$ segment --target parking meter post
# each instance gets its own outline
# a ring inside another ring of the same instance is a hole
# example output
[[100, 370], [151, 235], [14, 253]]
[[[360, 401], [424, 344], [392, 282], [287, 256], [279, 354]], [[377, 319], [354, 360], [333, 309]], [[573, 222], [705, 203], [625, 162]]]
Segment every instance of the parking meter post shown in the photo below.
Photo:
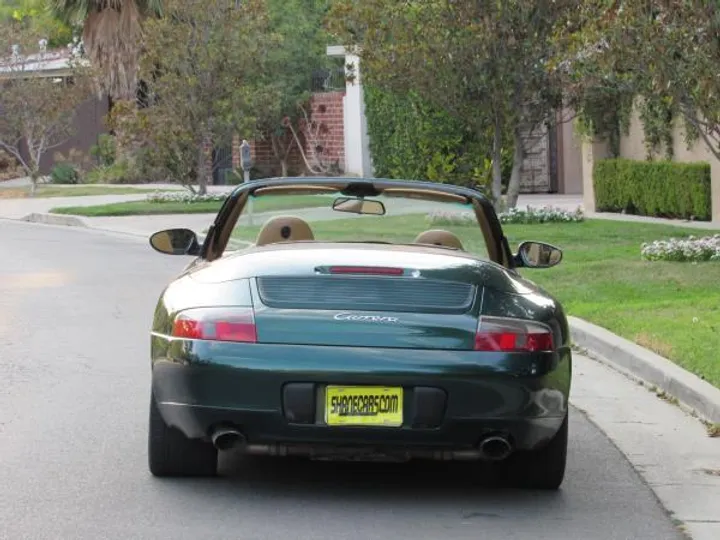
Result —
[[[243, 170], [243, 178], [245, 183], [250, 182], [250, 169], [252, 168], [251, 147], [247, 140], [243, 140], [240, 147], [241, 153], [241, 167]], [[252, 198], [248, 198], [248, 207], [249, 225], [253, 226], [253, 202]]]

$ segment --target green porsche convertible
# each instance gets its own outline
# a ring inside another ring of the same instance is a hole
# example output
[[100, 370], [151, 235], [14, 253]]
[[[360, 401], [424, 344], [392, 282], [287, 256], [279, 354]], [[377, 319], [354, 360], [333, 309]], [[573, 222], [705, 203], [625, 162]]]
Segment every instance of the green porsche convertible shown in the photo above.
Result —
[[[150, 237], [150, 245], [159, 252], [193, 257], [181, 274], [162, 291], [155, 311], [151, 341], [152, 385], [149, 420], [149, 469], [156, 476], [216, 475], [219, 451], [232, 450], [252, 454], [346, 460], [460, 460], [492, 463], [512, 485], [538, 489], [557, 489], [564, 479], [568, 440], [568, 406], [572, 359], [568, 326], [562, 306], [551, 296], [520, 275], [517, 268], [546, 268], [560, 263], [562, 251], [543, 242], [522, 242], [513, 253], [490, 201], [482, 193], [468, 188], [424, 182], [349, 178], [286, 178], [255, 181], [239, 185], [228, 197], [202, 240], [186, 228], [161, 231]], [[428, 223], [428, 215], [440, 216], [448, 226]]]

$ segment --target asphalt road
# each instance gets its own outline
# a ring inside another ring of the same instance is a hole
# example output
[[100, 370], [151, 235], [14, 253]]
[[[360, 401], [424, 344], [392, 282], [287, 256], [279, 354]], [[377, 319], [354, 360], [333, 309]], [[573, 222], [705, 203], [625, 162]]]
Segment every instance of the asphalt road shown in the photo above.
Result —
[[463, 466], [431, 465], [392, 466], [328, 464], [223, 456], [221, 478], [209, 480], [158, 480], [149, 475], [146, 464], [146, 429], [149, 386], [148, 331], [155, 301], [164, 283], [183, 267], [186, 260], [154, 254], [144, 241], [78, 229], [0, 221], [0, 538], [5, 539], [240, 539], [244, 540], [277, 539], [542, 539], [563, 540], [618, 539], [677, 539], [681, 537], [651, 492], [612, 443], [578, 411], [572, 410], [569, 468], [563, 489], [556, 493], [505, 491], [474, 483]]

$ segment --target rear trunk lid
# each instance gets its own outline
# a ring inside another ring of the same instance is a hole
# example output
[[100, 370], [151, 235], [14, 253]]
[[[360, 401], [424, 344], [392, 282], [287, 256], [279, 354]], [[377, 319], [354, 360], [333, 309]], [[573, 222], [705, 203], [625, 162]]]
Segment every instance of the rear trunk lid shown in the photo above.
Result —
[[484, 285], [494, 281], [496, 286], [507, 279], [502, 268], [476, 259], [466, 254], [412, 246], [321, 246], [311, 244], [301, 247], [252, 250], [194, 273], [194, 278], [204, 282], [249, 279], [252, 292], [258, 341], [264, 343], [361, 347], [424, 349], [468, 350], [473, 348]]
[[259, 341], [267, 343], [285, 343], [318, 345], [456, 349], [472, 349], [477, 322], [473, 309], [478, 297], [476, 285], [433, 279], [422, 279], [409, 277], [334, 276], [260, 277], [256, 282], [258, 303], [254, 306]]

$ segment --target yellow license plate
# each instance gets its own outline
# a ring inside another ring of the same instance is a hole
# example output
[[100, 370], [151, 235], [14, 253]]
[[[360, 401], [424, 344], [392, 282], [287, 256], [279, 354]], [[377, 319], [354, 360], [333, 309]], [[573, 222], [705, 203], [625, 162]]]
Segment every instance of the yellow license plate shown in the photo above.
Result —
[[350, 387], [334, 386], [328, 386], [326, 390], [325, 419], [327, 425], [340, 426], [374, 426], [397, 427], [401, 426], [403, 421], [403, 387], [364, 387], [354, 386]]

